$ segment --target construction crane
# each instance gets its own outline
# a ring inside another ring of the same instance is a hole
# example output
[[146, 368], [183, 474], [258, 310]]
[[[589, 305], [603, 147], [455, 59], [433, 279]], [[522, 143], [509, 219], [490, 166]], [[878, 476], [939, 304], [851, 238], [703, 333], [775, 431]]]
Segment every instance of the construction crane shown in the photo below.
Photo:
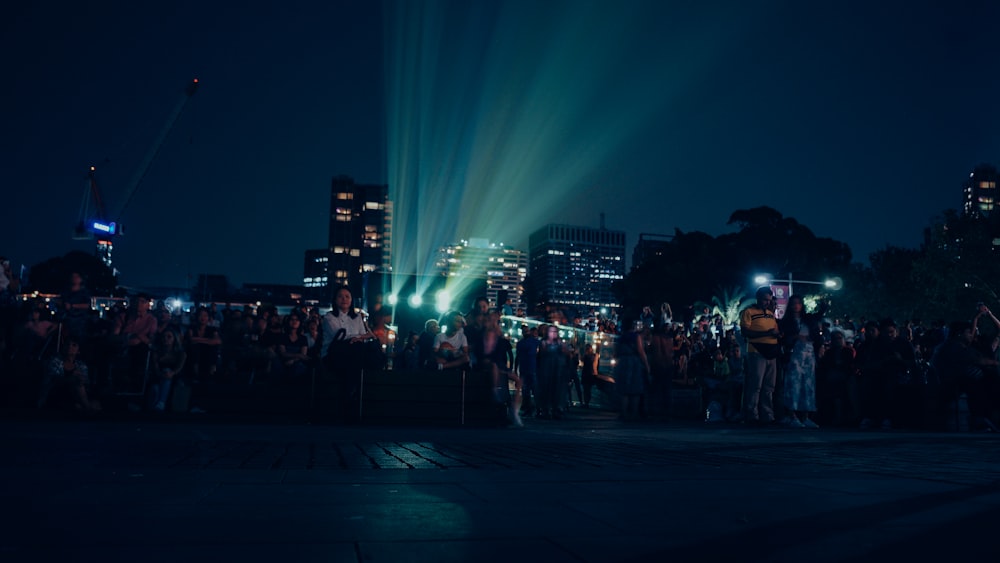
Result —
[[113, 268], [112, 263], [113, 240], [122, 234], [121, 218], [159, 152], [164, 142], [187, 103], [197, 90], [199, 82], [196, 77], [185, 88], [183, 94], [131, 179], [125, 191], [125, 197], [119, 211], [113, 215], [108, 215], [96, 178], [96, 167], [90, 166], [88, 173], [87, 186], [84, 194], [77, 226], [74, 230], [73, 238], [79, 240], [96, 240], [95, 254], [108, 268]]

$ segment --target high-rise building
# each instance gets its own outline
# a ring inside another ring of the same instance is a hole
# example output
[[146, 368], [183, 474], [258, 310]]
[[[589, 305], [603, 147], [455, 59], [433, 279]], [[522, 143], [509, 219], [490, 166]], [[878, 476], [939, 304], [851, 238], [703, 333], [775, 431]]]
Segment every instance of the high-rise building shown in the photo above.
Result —
[[640, 233], [639, 238], [633, 251], [632, 266], [633, 271], [639, 267], [644, 263], [663, 255], [666, 249], [671, 243], [674, 237], [673, 235], [664, 235], [645, 233]]
[[306, 250], [304, 264], [303, 285], [308, 295], [317, 297], [324, 297], [326, 290], [329, 286], [329, 261], [330, 251], [326, 248], [316, 249]]
[[574, 306], [578, 308], [620, 307], [612, 291], [612, 284], [624, 278], [626, 264], [625, 257], [625, 232], [590, 227], [550, 224], [532, 233], [529, 238], [529, 250], [530, 276], [534, 290], [535, 305], [541, 304]]
[[320, 289], [324, 299], [328, 297], [328, 289], [337, 285], [360, 288], [369, 272], [388, 272], [391, 247], [392, 206], [388, 198], [388, 186], [357, 184], [351, 177], [338, 176], [332, 179], [328, 249], [306, 251], [304, 275], [304, 286]]
[[990, 216], [998, 203], [998, 195], [997, 186], [1000, 175], [994, 166], [983, 164], [974, 169], [969, 175], [968, 179], [963, 185], [963, 214], [970, 217], [985, 218]]
[[436, 264], [442, 274], [451, 277], [485, 278], [487, 300], [496, 307], [503, 307], [505, 298], [509, 299], [511, 308], [516, 312], [524, 308], [523, 295], [523, 282], [527, 273], [527, 256], [523, 251], [508, 247], [501, 243], [492, 243], [486, 239], [471, 238], [439, 249], [438, 258]]

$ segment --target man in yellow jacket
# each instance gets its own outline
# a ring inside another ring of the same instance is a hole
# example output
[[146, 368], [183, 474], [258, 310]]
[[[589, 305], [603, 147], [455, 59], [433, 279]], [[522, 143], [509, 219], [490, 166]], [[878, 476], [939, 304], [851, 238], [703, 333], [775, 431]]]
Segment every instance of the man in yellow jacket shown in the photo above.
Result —
[[774, 422], [773, 394], [776, 383], [777, 367], [777, 359], [780, 355], [779, 332], [774, 312], [773, 291], [765, 285], [756, 291], [756, 303], [743, 311], [741, 315], [740, 326], [743, 336], [747, 342], [747, 356], [745, 368], [744, 401], [744, 422], [751, 425]]

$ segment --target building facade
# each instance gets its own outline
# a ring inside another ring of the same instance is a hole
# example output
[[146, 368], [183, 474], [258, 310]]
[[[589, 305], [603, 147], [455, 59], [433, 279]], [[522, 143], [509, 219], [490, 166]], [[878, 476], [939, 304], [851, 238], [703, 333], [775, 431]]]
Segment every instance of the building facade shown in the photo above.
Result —
[[969, 174], [969, 178], [963, 185], [963, 214], [975, 218], [987, 218], [991, 216], [998, 202], [997, 182], [1000, 178], [1000, 174], [994, 166], [984, 164], [977, 167]]
[[324, 300], [333, 296], [329, 294], [331, 288], [341, 285], [360, 289], [371, 272], [388, 272], [391, 246], [392, 205], [388, 198], [388, 186], [382, 185], [358, 184], [348, 176], [338, 176], [332, 179], [328, 244], [327, 249], [306, 250], [303, 280], [304, 285], [314, 291]]
[[492, 243], [486, 239], [473, 238], [439, 249], [436, 264], [440, 273], [449, 277], [458, 277], [481, 278], [485, 280], [487, 298], [492, 305], [502, 308], [507, 300], [514, 313], [524, 309], [523, 294], [523, 283], [527, 273], [527, 255], [523, 251], [508, 247], [501, 243]]
[[625, 232], [592, 227], [551, 224], [532, 233], [529, 238], [529, 273], [534, 291], [535, 306], [543, 305], [571, 306], [579, 309], [618, 308], [619, 304], [612, 291], [612, 284], [624, 278], [626, 265], [625, 254]]
[[640, 233], [638, 241], [633, 249], [632, 264], [632, 272], [648, 261], [653, 260], [663, 255], [673, 240], [674, 235], [664, 235], [645, 233]]

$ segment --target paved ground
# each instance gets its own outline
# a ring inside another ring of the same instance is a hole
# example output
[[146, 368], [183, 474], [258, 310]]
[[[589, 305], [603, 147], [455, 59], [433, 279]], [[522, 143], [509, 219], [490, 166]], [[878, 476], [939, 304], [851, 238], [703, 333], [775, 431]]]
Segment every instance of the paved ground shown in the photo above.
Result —
[[1000, 560], [996, 528], [1000, 525], [1000, 437], [993, 435], [760, 429], [693, 424], [623, 425], [607, 413], [585, 413], [560, 421], [537, 421], [522, 429], [363, 427], [310, 425], [286, 420], [265, 424], [221, 418], [76, 420], [6, 415], [0, 422], [6, 457], [0, 469], [5, 524], [0, 529], [0, 561], [235, 561], [456, 562], [753, 561]]

